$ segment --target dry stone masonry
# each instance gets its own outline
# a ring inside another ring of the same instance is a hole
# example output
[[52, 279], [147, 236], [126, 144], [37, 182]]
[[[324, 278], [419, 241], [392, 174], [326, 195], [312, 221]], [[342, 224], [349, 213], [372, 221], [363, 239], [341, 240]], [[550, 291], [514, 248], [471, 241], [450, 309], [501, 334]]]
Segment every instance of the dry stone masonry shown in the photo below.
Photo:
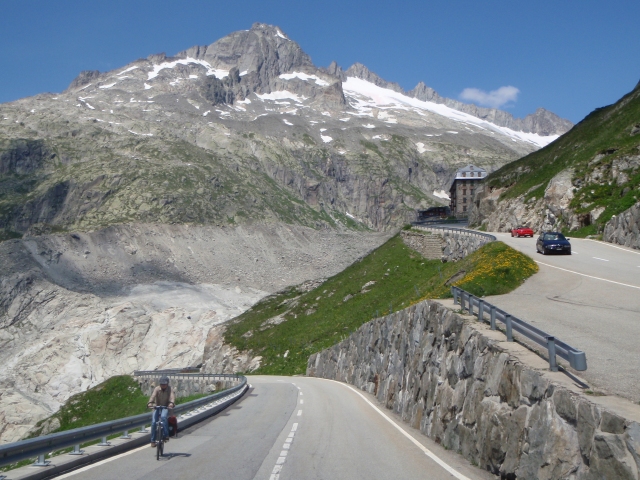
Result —
[[425, 234], [408, 231], [403, 231], [402, 236], [404, 243], [421, 254], [426, 258], [431, 259], [440, 259], [444, 262], [456, 261], [461, 259], [474, 252], [487, 243], [496, 240], [489, 237], [481, 236], [477, 235], [473, 232], [460, 229], [456, 231], [448, 231], [437, 229], [431, 231], [427, 230], [427, 226], [420, 229], [425, 230]]
[[633, 404], [615, 412], [596, 397], [587, 397], [562, 374], [545, 372], [543, 360], [531, 353], [526, 364], [515, 355], [517, 345], [501, 341], [501, 335], [432, 301], [425, 301], [407, 309], [367, 323], [343, 342], [310, 357], [307, 375], [348, 382], [372, 394], [386, 407], [401, 415], [404, 421], [447, 448], [457, 451], [473, 463], [505, 479], [637, 479], [640, 463], [640, 410]]

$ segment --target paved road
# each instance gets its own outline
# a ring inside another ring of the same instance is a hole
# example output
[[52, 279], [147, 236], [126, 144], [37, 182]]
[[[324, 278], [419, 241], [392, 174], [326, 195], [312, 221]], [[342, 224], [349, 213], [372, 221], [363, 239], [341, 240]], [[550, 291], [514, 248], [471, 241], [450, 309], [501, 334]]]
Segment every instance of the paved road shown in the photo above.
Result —
[[638, 348], [640, 340], [640, 252], [622, 247], [584, 239], [571, 239], [573, 255], [567, 256], [537, 254], [535, 248], [535, 238], [513, 238], [508, 234], [494, 233], [498, 239], [527, 254], [539, 263], [540, 271], [511, 294], [491, 297], [489, 301], [521, 318], [530, 322], [572, 345], [585, 351], [587, 355], [588, 370], [579, 374], [595, 387], [627, 398], [636, 402], [640, 400], [640, 384], [637, 380], [640, 363]]
[[[358, 393], [345, 385], [321, 379], [298, 377], [249, 377], [253, 388], [242, 400], [220, 415], [183, 433], [179, 439], [170, 441], [166, 446], [164, 459], [156, 462], [154, 449], [143, 447], [121, 457], [59, 477], [74, 479], [112, 479], [116, 478], [160, 480], [195, 479], [306, 479], [395, 479], [491, 479], [495, 477], [470, 465], [456, 454], [443, 449], [416, 431], [405, 426], [385, 409], [384, 416], [365, 400], [373, 397]], [[425, 449], [438, 457], [447, 467], [442, 466], [429, 456]], [[395, 421], [399, 428], [388, 420]]]

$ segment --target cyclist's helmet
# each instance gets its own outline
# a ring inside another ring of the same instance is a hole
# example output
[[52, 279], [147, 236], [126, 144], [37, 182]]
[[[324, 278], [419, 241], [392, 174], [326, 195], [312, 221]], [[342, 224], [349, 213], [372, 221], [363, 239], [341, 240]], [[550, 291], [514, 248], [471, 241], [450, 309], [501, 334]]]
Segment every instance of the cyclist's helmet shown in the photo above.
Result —
[[169, 378], [166, 376], [162, 376], [159, 381], [159, 384], [169, 384]]

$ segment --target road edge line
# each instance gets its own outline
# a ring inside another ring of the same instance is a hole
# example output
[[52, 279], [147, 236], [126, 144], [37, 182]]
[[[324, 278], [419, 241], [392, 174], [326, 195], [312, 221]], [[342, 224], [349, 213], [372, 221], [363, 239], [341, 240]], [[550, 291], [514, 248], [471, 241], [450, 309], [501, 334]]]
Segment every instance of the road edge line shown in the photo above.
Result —
[[628, 287], [636, 289], [640, 289], [640, 286], [633, 285], [615, 281], [607, 279], [586, 274], [570, 270], [552, 265], [538, 261], [539, 260], [533, 260], [538, 264], [561, 270], [567, 272], [593, 279], [600, 280], [606, 282]]
[[360, 392], [352, 386], [350, 385], [336, 380], [321, 378], [322, 380], [326, 380], [337, 383], [351, 390], [358, 395], [378, 413], [424, 453], [449, 473], [460, 480], [471, 480], [470, 478], [465, 476], [456, 470], [441, 459], [430, 450], [420, 443], [395, 422], [393, 419], [388, 416], [369, 400]]

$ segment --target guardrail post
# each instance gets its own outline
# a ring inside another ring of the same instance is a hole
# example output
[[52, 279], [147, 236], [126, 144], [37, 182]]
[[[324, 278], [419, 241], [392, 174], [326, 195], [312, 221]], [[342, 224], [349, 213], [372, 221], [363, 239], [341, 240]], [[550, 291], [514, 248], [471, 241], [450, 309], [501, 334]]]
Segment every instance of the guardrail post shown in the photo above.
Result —
[[490, 309], [490, 322], [491, 330], [496, 330], [496, 307], [492, 305]]
[[145, 433], [147, 432], [146, 425], [142, 425], [140, 429], [140, 433]]
[[51, 462], [47, 460], [45, 460], [45, 454], [40, 454], [42, 455], [38, 455], [36, 462], [35, 462], [31, 465], [35, 466], [44, 467], [48, 466]]
[[470, 294], [469, 295], [469, 314], [473, 316], [473, 300], [474, 296]]
[[481, 322], [485, 321], [484, 320], [484, 301], [480, 299], [478, 299], [479, 304], [478, 309], [478, 320]]
[[513, 341], [512, 328], [512, 322], [511, 315], [506, 313], [505, 317], [506, 331], [507, 341], [511, 342]]
[[465, 308], [465, 295], [464, 291], [460, 291], [460, 307], [462, 312], [464, 312]]
[[558, 372], [558, 368], [556, 356], [555, 338], [552, 336], [547, 336], [547, 345], [549, 358], [550, 370], [554, 372]]
[[452, 289], [451, 289], [453, 297], [454, 305], [456, 305], [459, 303], [458, 300], [458, 292], [456, 288], [457, 287], [452, 287]]
[[107, 436], [102, 436], [101, 439], [101, 443], [98, 444], [98, 446], [111, 446], [110, 442], [107, 441]]
[[73, 451], [69, 452], [70, 455], [82, 455], [84, 452], [84, 450], [81, 450], [79, 444], [75, 445], [74, 446]]
[[119, 438], [124, 439], [130, 439], [131, 437], [131, 435], [129, 435], [128, 430], [126, 430], [122, 433], [124, 434]]

